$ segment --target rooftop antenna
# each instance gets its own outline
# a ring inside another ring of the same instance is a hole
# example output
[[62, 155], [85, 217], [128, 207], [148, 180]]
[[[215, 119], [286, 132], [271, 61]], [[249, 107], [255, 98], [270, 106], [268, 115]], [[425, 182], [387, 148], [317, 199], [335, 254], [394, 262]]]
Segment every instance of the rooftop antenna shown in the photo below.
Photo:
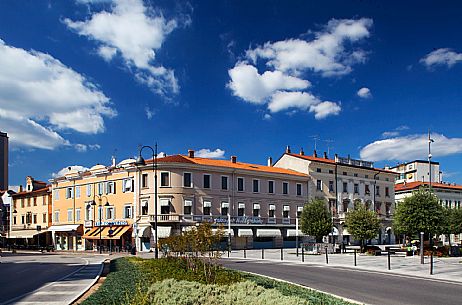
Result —
[[308, 137], [312, 138], [314, 141], [314, 150], [317, 150], [317, 141], [321, 139], [319, 136], [320, 135], [312, 135]]
[[333, 148], [335, 148], [329, 144], [334, 142], [334, 140], [328, 139], [325, 140], [322, 140], [327, 143], [327, 153], [328, 157], [330, 154], [330, 149]]

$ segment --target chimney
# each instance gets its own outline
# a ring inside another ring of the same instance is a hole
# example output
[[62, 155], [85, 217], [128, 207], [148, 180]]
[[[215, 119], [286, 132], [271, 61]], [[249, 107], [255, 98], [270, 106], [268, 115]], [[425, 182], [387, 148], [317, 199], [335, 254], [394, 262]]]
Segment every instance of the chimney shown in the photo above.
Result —
[[20, 185], [18, 191], [18, 192], [22, 192], [23, 191], [23, 187], [24, 186]]
[[324, 159], [328, 159], [327, 152], [324, 151]]
[[237, 156], [231, 156], [231, 161], [232, 163], [236, 163], [237, 159]]
[[189, 149], [188, 152], [188, 157], [193, 158], [194, 158], [194, 150]]
[[290, 154], [291, 152], [290, 146], [288, 145], [287, 145], [285, 153]]
[[273, 162], [272, 157], [268, 157], [267, 165], [270, 167], [274, 166], [273, 165]]
[[116, 158], [117, 157], [113, 156], [111, 158], [112, 163], [112, 167], [115, 167], [116, 165]]
[[313, 155], [313, 157], [317, 157], [317, 153], [316, 150], [314, 150]]
[[300, 150], [300, 153], [298, 153], [302, 156], [304, 156], [305, 155], [302, 147]]

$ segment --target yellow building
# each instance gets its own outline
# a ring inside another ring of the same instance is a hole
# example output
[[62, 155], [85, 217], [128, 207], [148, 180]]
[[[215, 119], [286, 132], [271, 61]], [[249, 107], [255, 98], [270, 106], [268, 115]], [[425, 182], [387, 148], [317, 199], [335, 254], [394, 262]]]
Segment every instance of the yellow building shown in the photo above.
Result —
[[9, 233], [10, 243], [18, 246], [31, 247], [45, 246], [50, 244], [50, 234], [48, 230], [51, 223], [51, 187], [44, 182], [36, 180], [29, 176], [26, 179], [26, 186], [24, 191], [21, 186], [19, 192], [12, 195], [13, 202], [13, 206], [11, 210], [11, 229]]
[[95, 165], [87, 171], [81, 172], [70, 170], [64, 176], [53, 179], [52, 184], [53, 199], [52, 210], [53, 216], [52, 220], [53, 224], [50, 230], [53, 234], [53, 243], [56, 250], [72, 250], [76, 251], [87, 250], [96, 250], [100, 244], [104, 250], [119, 251], [130, 248], [132, 241], [131, 235], [133, 222], [134, 182], [133, 173], [129, 173], [125, 168], [135, 160], [129, 159], [108, 167], [101, 165]]

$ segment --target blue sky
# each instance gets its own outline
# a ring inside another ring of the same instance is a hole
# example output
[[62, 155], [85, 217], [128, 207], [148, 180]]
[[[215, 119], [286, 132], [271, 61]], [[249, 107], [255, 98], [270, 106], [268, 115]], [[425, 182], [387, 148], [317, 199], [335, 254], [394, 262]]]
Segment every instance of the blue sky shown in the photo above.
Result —
[[235, 154], [241, 162], [265, 163], [268, 156], [278, 158], [289, 144], [297, 153], [302, 146], [307, 154], [313, 151], [316, 136], [318, 153], [328, 149], [333, 153], [371, 160], [379, 167], [413, 159], [426, 159], [426, 134], [431, 128], [434, 160], [440, 162], [447, 181], [462, 183], [462, 138], [459, 125], [461, 116], [462, 42], [459, 31], [462, 27], [461, 6], [457, 1], [389, 3], [377, 1], [324, 1], [320, 3], [301, 1], [162, 1], [125, 0], [117, 1], [77, 0], [73, 1], [1, 1], [0, 6], [0, 129], [10, 134], [10, 185], [23, 184], [27, 174], [46, 181], [63, 168], [73, 165], [89, 167], [97, 163], [109, 164], [114, 152], [118, 160], [136, 155], [138, 145], [159, 144], [159, 150], [168, 154], [186, 153], [187, 149], [194, 149], [204, 156], [227, 158]]

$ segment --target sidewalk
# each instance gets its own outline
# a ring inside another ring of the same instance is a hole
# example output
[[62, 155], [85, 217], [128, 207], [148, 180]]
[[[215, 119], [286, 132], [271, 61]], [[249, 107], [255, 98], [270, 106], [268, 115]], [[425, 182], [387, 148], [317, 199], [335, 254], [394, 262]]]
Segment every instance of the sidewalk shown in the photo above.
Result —
[[[281, 260], [281, 249], [264, 249], [264, 260], [281, 263], [300, 264], [347, 268], [365, 271], [371, 271], [391, 274], [405, 276], [421, 277], [431, 279], [442, 280], [462, 283], [462, 257], [441, 258], [433, 257], [433, 275], [430, 275], [430, 257], [425, 257], [423, 266], [420, 262], [420, 257], [416, 256], [390, 255], [390, 262], [391, 270], [388, 270], [388, 260], [387, 255], [375, 256], [371, 256], [363, 254], [357, 254], [356, 257], [357, 266], [354, 266], [354, 253], [340, 254], [328, 254], [328, 266], [326, 263], [326, 258], [325, 254], [319, 255], [309, 255], [305, 254], [303, 263], [302, 260], [301, 249], [299, 249], [299, 257], [296, 256], [296, 249], [283, 249], [283, 260]], [[229, 259], [236, 259], [262, 261], [262, 249], [256, 250], [246, 250], [246, 258], [244, 258], [244, 250], [235, 250], [230, 252]], [[228, 252], [224, 252], [222, 258], [227, 260], [228, 256]]]

